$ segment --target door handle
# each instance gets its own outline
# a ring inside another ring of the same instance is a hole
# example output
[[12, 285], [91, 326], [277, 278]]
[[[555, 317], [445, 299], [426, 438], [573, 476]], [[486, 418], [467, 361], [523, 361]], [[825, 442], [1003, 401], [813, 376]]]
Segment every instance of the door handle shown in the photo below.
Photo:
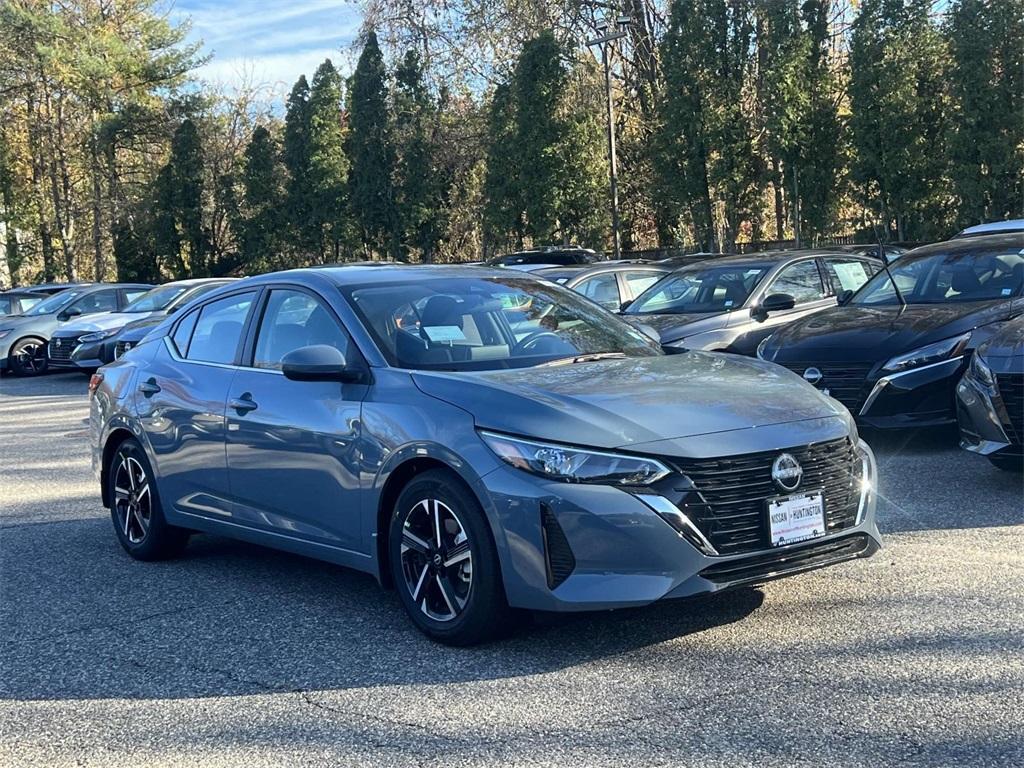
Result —
[[146, 397], [149, 397], [161, 391], [161, 387], [157, 384], [155, 379], [152, 378], [138, 385], [138, 391]]
[[246, 393], [237, 398], [233, 398], [229, 400], [229, 406], [241, 415], [243, 415], [258, 408], [258, 404], [253, 400], [250, 393]]

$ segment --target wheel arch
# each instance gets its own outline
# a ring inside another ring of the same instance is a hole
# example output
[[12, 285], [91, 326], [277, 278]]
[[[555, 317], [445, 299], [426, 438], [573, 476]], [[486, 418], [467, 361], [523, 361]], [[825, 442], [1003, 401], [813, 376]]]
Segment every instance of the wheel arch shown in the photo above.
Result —
[[494, 529], [486, 500], [481, 494], [479, 478], [468, 466], [466, 462], [448, 449], [438, 446], [411, 446], [393, 454], [387, 467], [378, 474], [379, 481], [373, 532], [375, 541], [378, 580], [386, 589], [393, 586], [390, 573], [388, 549], [388, 533], [391, 514], [402, 490], [417, 476], [430, 470], [439, 469], [449, 472], [469, 491], [481, 506], [488, 521], [488, 526], [497, 543], [497, 535]]
[[101, 499], [105, 507], [110, 507], [109, 488], [109, 471], [111, 459], [118, 448], [127, 440], [135, 437], [134, 433], [126, 427], [115, 427], [108, 435], [104, 443], [100, 467]]
[[48, 340], [44, 337], [35, 333], [28, 333], [15, 339], [10, 345], [8, 349], [8, 359], [12, 358], [14, 348], [19, 344], [25, 341], [32, 340], [36, 341], [42, 344], [44, 348], [48, 347]]

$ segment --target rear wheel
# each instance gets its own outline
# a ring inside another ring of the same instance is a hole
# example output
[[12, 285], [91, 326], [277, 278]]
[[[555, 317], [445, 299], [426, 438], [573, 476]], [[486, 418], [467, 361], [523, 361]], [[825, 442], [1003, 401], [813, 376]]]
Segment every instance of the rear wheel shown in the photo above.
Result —
[[119, 541], [128, 554], [137, 560], [149, 561], [165, 559], [179, 555], [187, 543], [190, 531], [166, 523], [149, 462], [141, 446], [136, 440], [129, 438], [119, 446], [112, 459], [108, 471], [111, 518]]
[[35, 338], [27, 338], [17, 341], [13, 346], [9, 354], [9, 368], [15, 375], [24, 376], [33, 376], [45, 373], [48, 367], [48, 360], [46, 344], [43, 340]]
[[477, 500], [455, 475], [443, 470], [431, 470], [415, 477], [401, 493], [392, 515], [389, 533], [389, 559], [393, 580], [403, 605], [415, 625], [431, 638], [450, 645], [467, 646], [493, 639], [507, 629], [510, 612], [505, 598], [496, 550], [485, 515]]

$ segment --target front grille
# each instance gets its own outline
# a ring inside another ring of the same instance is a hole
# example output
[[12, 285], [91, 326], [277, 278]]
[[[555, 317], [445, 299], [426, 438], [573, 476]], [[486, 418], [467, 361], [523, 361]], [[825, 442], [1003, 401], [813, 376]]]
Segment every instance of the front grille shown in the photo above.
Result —
[[997, 374], [996, 381], [1000, 397], [1003, 402], [1009, 421], [1006, 425], [1008, 429], [1008, 435], [1013, 443], [1019, 445], [1024, 441], [1024, 375], [1018, 374]]
[[795, 448], [712, 459], [672, 460], [679, 470], [689, 478], [699, 499], [696, 503], [691, 503], [693, 492], [684, 497], [685, 505], [680, 508], [691, 519], [720, 554], [725, 555], [766, 549], [770, 547], [767, 514], [767, 499], [790, 494], [777, 488], [771, 477], [771, 466], [778, 455], [785, 452], [796, 458], [803, 470], [802, 481], [794, 493], [823, 492], [827, 533], [840, 531], [855, 525], [858, 506], [861, 462], [851, 441], [847, 437], [838, 440]]
[[710, 566], [699, 573], [703, 578], [718, 584], [737, 584], [763, 581], [796, 572], [815, 569], [875, 551], [868, 536], [863, 533], [850, 536], [813, 543], [808, 545], [726, 562]]
[[815, 386], [824, 389], [828, 389], [831, 396], [838, 400], [854, 414], [858, 412], [866, 397], [865, 386], [867, 378], [874, 364], [870, 362], [833, 364], [809, 362], [783, 362], [782, 365], [802, 377], [808, 368], [816, 368], [822, 372], [822, 378]]
[[550, 589], [554, 589], [565, 581], [575, 568], [576, 563], [574, 555], [565, 534], [554, 515], [547, 505], [541, 504], [541, 514], [542, 532], [544, 544], [548, 585]]
[[50, 361], [58, 363], [70, 361], [72, 353], [79, 345], [79, 337], [58, 337], [50, 340], [48, 347], [48, 354]]
[[130, 350], [133, 346], [131, 342], [123, 341], [118, 341], [115, 346], [115, 351], [114, 355], [115, 359], [121, 358], [126, 352]]

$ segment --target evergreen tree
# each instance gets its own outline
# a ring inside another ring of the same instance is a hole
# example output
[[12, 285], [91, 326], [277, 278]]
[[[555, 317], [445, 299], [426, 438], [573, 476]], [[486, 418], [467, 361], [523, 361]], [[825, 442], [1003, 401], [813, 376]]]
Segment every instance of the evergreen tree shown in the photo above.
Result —
[[437, 143], [439, 111], [425, 85], [422, 66], [418, 54], [410, 49], [396, 69], [393, 106], [397, 152], [397, 219], [401, 226], [403, 250], [409, 248], [417, 250], [423, 261], [430, 262], [446, 228], [447, 199], [451, 181], [447, 172], [448, 166], [437, 160], [444, 148]]
[[310, 171], [310, 132], [309, 85], [303, 74], [296, 82], [287, 98], [282, 155], [282, 160], [287, 171], [286, 194], [283, 208], [285, 225], [289, 234], [289, 239], [298, 256], [308, 258], [320, 247], [319, 234], [312, 213], [312, 202], [308, 183]]
[[321, 259], [330, 258], [339, 261], [345, 223], [346, 199], [346, 186], [348, 179], [349, 163], [345, 150], [345, 134], [342, 117], [343, 82], [340, 75], [328, 58], [319, 66], [312, 80], [309, 102], [309, 174], [305, 182], [311, 204], [311, 217], [316, 226], [318, 247]]
[[208, 236], [204, 226], [204, 175], [203, 156], [198, 132], [192, 120], [186, 118], [175, 131], [172, 141], [170, 158], [158, 176], [156, 183], [154, 242], [156, 255], [172, 274], [180, 278], [210, 276], [212, 265], [208, 262], [209, 250]]
[[393, 181], [395, 153], [388, 109], [387, 73], [375, 33], [371, 29], [366, 34], [362, 51], [352, 78], [349, 108], [350, 113], [349, 154], [351, 161], [349, 180], [350, 207], [359, 229], [364, 250], [373, 255], [391, 254], [397, 256], [399, 238], [395, 212]]
[[522, 248], [525, 233], [523, 224], [524, 194], [521, 177], [522, 160], [519, 154], [515, 119], [516, 111], [514, 95], [510, 84], [499, 84], [495, 89], [488, 108], [487, 123], [488, 140], [484, 184], [484, 228], [488, 246], [504, 248], [509, 246], [509, 235], [513, 236], [513, 247]]
[[281, 250], [284, 243], [282, 211], [285, 203], [285, 191], [282, 183], [283, 173], [277, 142], [265, 126], [257, 126], [246, 148], [242, 173], [243, 199], [238, 223], [243, 263], [257, 269], [267, 269], [280, 268], [286, 264]]
[[929, 17], [929, 0], [865, 0], [853, 25], [850, 56], [851, 72], [850, 90], [852, 139], [856, 153], [853, 172], [867, 203], [887, 228], [894, 227], [897, 238], [939, 236], [945, 227], [940, 223], [944, 188], [946, 115], [943, 93], [945, 47], [939, 32]]
[[951, 65], [949, 75], [949, 86], [953, 106], [950, 145], [951, 177], [958, 200], [957, 224], [966, 225], [1024, 214], [1024, 49], [1024, 0], [957, 0], [949, 10], [947, 32], [950, 43]]

